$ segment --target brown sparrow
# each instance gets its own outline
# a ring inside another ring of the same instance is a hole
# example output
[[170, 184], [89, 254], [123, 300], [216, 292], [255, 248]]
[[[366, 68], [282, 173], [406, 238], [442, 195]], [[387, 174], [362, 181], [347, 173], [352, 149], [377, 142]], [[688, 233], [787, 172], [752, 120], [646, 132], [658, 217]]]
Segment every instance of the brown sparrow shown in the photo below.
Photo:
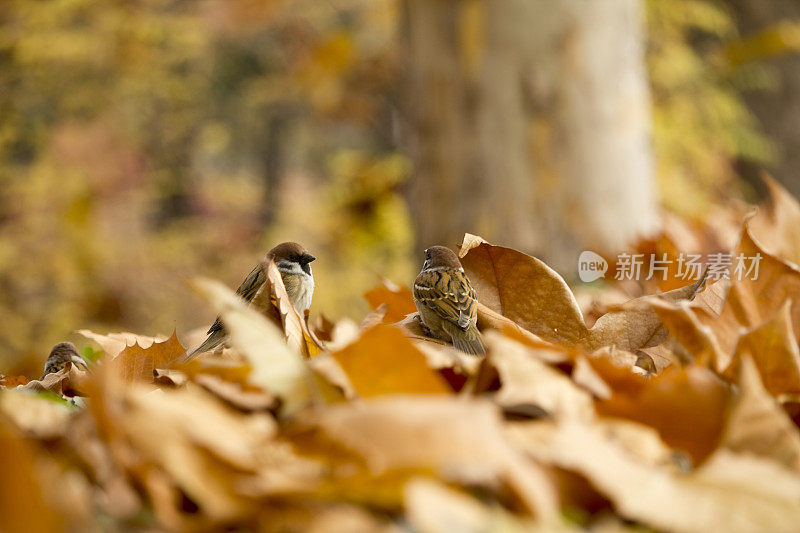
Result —
[[[296, 242], [284, 242], [269, 250], [266, 255], [266, 260], [275, 262], [292, 304], [301, 316], [305, 315], [311, 304], [314, 288], [314, 281], [310, 264], [316, 258], [307, 252], [305, 248]], [[266, 281], [266, 277], [259, 264], [248, 275], [236, 291], [236, 294], [243, 298], [246, 302], [251, 302], [258, 291]], [[227, 335], [221, 322], [219, 316], [208, 331], [208, 338], [197, 348], [185, 357], [186, 361], [201, 353], [212, 350], [221, 344], [225, 339]]]
[[48, 374], [58, 372], [64, 368], [68, 361], [86, 368], [87, 366], [84, 360], [79, 354], [75, 345], [69, 342], [63, 342], [55, 345], [52, 349], [45, 363], [44, 371], [39, 381], [43, 380]]
[[477, 314], [477, 303], [476, 294], [470, 283], [456, 254], [448, 248], [441, 246], [434, 246], [425, 250], [426, 258], [421, 271], [414, 282], [413, 291], [414, 300], [423, 324], [432, 337], [451, 342], [455, 348], [469, 354], [479, 355], [487, 352], [482, 337], [476, 326]]

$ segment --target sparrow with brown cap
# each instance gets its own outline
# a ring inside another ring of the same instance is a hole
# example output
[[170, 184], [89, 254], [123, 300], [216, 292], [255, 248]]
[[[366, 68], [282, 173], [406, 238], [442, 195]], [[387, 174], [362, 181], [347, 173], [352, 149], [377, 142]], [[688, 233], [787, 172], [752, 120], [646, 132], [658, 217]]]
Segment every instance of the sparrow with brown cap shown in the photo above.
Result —
[[481, 335], [476, 325], [477, 317], [477, 301], [476, 294], [470, 283], [456, 254], [448, 248], [441, 246], [434, 246], [425, 250], [426, 258], [421, 271], [413, 284], [413, 296], [423, 324], [432, 337], [451, 342], [455, 348], [468, 354], [481, 355], [487, 351]]
[[[311, 304], [314, 290], [314, 280], [310, 264], [316, 258], [312, 255], [301, 245], [295, 242], [285, 242], [277, 245], [267, 252], [266, 261], [275, 261], [290, 300], [292, 304], [301, 316], [305, 315]], [[236, 291], [236, 294], [249, 303], [266, 281], [266, 275], [259, 264], [248, 275]], [[207, 339], [199, 346], [185, 357], [186, 361], [201, 353], [213, 350], [225, 341], [227, 333], [218, 317], [209, 330]]]

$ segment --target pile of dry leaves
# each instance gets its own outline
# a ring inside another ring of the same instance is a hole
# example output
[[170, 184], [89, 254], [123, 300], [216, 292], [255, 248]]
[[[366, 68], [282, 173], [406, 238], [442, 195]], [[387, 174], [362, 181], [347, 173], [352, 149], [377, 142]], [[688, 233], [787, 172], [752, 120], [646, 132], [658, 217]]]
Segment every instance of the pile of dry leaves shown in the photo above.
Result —
[[[467, 234], [459, 254], [481, 302], [479, 322], [490, 351], [480, 360], [422, 336], [408, 289], [387, 283], [365, 295], [374, 309], [360, 326], [347, 321], [311, 328], [290, 306], [274, 269], [260, 298], [271, 298], [276, 313], [267, 317], [243, 305], [229, 289], [214, 281], [198, 280], [195, 287], [220, 314], [231, 336], [231, 349], [184, 364], [172, 363], [185, 351], [174, 334], [170, 339], [81, 332], [105, 353], [87, 372], [72, 365], [40, 382], [6, 376], [0, 395], [0, 509], [4, 531], [121, 529], [194, 531], [224, 528], [270, 531], [615, 531], [646, 528], [670, 531], [796, 531], [800, 522], [800, 266], [800, 205], [773, 183], [771, 204], [743, 222], [734, 253], [761, 254], [759, 277], [698, 283], [616, 305], [595, 303], [584, 307], [557, 273], [535, 258]], [[671, 253], [709, 237], [710, 228], [683, 227], [646, 246]], [[595, 299], [624, 291], [624, 284], [609, 284]]]

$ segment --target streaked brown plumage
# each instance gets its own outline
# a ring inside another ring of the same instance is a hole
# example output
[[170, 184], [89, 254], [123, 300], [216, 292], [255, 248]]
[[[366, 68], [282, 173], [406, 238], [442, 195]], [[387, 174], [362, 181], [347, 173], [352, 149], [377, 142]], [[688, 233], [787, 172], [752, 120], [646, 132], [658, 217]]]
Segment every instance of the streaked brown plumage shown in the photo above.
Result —
[[63, 342], [55, 345], [52, 349], [45, 363], [44, 370], [40, 380], [42, 380], [49, 374], [59, 372], [65, 367], [67, 362], [69, 362], [80, 365], [86, 368], [86, 363], [79, 354], [75, 345], [69, 342]]
[[[312, 255], [301, 245], [295, 242], [285, 242], [277, 245], [267, 252], [266, 261], [275, 261], [290, 299], [296, 310], [303, 316], [310, 306], [314, 289], [314, 281], [310, 265], [316, 258]], [[259, 264], [248, 275], [238, 288], [235, 293], [247, 302], [251, 302], [258, 291], [265, 284], [266, 277]], [[218, 316], [214, 323], [209, 329], [207, 339], [199, 346], [185, 357], [186, 361], [201, 353], [213, 350], [225, 341], [227, 334]]]
[[426, 259], [421, 272], [416, 278], [413, 288], [414, 300], [422, 321], [432, 336], [452, 343], [454, 347], [466, 353], [477, 355], [484, 354], [486, 350], [482, 337], [476, 326], [477, 316], [477, 300], [476, 295], [455, 253], [446, 247], [435, 246], [425, 250]]

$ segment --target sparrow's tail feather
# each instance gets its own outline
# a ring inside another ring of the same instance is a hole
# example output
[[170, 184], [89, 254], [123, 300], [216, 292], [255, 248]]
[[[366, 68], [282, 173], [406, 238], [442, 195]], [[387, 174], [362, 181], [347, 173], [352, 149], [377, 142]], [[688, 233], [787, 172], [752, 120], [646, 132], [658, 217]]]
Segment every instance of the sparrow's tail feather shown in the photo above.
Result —
[[224, 341], [226, 334], [224, 330], [220, 329], [210, 334], [206, 340], [191, 352], [187, 354], [183, 361], [185, 362], [190, 360], [202, 353], [213, 350], [217, 347]]
[[481, 333], [474, 324], [465, 331], [455, 326], [445, 328], [451, 336], [453, 345], [456, 349], [471, 355], [484, 355], [486, 352], [486, 347], [483, 341]]

